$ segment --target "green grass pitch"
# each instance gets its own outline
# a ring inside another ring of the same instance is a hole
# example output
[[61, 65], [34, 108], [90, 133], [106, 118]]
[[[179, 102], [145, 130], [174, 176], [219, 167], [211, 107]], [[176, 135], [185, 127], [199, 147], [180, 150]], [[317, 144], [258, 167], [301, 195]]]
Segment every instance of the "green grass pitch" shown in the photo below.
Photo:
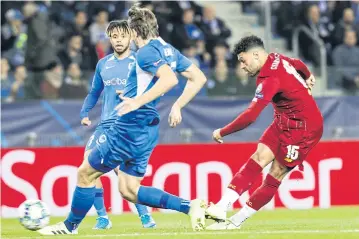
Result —
[[[190, 227], [189, 218], [185, 215], [177, 213], [170, 214], [156, 213], [153, 214], [157, 224], [157, 229], [143, 229], [137, 216], [132, 214], [116, 215], [110, 215], [113, 225], [112, 229], [104, 231], [96, 231], [91, 229], [95, 223], [95, 217], [88, 217], [84, 220], [79, 229], [79, 235], [55, 236], [41, 236], [36, 232], [29, 231], [23, 228], [16, 219], [2, 219], [1, 226], [1, 238], [15, 238], [19, 239], [38, 238], [96, 238], [107, 239], [111, 238], [171, 239], [222, 239], [229, 238], [252, 239], [262, 238], [269, 239], [348, 239], [359, 239], [359, 206], [351, 207], [337, 207], [329, 209], [294, 210], [282, 209], [278, 209], [271, 211], [261, 211], [244, 223], [240, 230], [230, 231], [211, 231], [193, 232]], [[57, 223], [65, 218], [51, 218], [51, 223]], [[213, 222], [207, 220], [207, 225]]]

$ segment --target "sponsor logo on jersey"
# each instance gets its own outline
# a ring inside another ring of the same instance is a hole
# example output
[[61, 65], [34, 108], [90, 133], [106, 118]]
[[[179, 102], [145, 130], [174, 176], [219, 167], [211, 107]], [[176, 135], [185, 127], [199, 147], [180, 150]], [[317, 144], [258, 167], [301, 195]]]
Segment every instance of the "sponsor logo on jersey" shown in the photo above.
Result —
[[255, 93], [255, 98], [257, 98], [262, 99], [263, 97], [262, 89], [263, 89], [262, 83], [260, 83], [257, 87]]
[[127, 79], [113, 78], [109, 80], [103, 80], [104, 85], [107, 86], [123, 85], [126, 85]]

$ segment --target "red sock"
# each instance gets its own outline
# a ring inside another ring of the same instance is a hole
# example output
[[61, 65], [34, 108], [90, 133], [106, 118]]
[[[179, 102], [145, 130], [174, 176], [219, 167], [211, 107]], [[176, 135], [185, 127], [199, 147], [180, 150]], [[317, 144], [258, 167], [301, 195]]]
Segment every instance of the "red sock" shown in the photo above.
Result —
[[240, 195], [249, 189], [255, 180], [260, 174], [262, 170], [262, 167], [256, 162], [252, 159], [250, 158], [247, 162], [245, 166], [238, 172], [236, 174], [233, 178], [228, 187], [229, 188], [235, 191]]
[[277, 191], [281, 183], [281, 181], [279, 181], [275, 178], [269, 174], [268, 174], [262, 185], [258, 188], [256, 190], [250, 197], [248, 201], [247, 200], [247, 205], [255, 210], [259, 211], [258, 210], [269, 202]]

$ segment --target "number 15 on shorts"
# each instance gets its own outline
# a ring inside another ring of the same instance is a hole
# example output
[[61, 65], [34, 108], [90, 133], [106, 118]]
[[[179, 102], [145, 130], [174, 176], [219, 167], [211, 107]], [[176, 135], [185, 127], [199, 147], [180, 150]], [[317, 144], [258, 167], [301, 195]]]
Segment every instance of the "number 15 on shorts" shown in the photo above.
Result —
[[287, 148], [287, 154], [285, 160], [288, 162], [292, 162], [294, 160], [298, 159], [299, 155], [299, 150], [298, 152], [299, 146], [293, 145], [288, 145]]

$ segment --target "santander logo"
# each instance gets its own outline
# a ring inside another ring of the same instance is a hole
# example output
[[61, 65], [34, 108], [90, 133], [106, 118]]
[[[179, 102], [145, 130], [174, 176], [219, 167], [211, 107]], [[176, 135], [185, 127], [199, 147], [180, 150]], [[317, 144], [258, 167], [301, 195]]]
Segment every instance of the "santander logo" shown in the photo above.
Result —
[[[17, 198], [21, 195], [28, 199], [41, 199], [47, 203], [53, 216], [65, 216], [69, 210], [73, 191], [76, 185], [77, 175], [77, 169], [75, 165], [79, 165], [80, 159], [72, 165], [65, 164], [57, 160], [56, 165], [49, 168], [42, 168], [42, 163], [38, 161], [36, 153], [32, 150], [14, 149], [3, 154], [1, 162], [2, 172], [2, 185], [4, 198], [1, 203], [1, 213], [3, 217], [17, 217], [17, 206], [22, 202]], [[217, 160], [209, 160], [205, 162], [193, 162], [193, 163], [174, 161], [164, 159], [162, 163], [149, 164], [145, 178], [147, 184], [162, 189], [174, 189], [181, 198], [199, 198], [210, 200], [214, 192], [219, 197], [224, 191], [237, 170], [232, 168], [230, 163]], [[279, 205], [294, 209], [304, 209], [311, 208], [317, 205], [322, 208], [329, 208], [335, 195], [331, 192], [334, 187], [332, 173], [339, 172], [343, 167], [343, 159], [339, 157], [321, 159], [315, 166], [304, 161], [304, 172], [295, 170], [289, 174], [280, 187], [277, 196], [264, 207], [268, 209], [273, 209]], [[117, 185], [117, 178], [115, 174], [109, 173], [105, 176], [110, 186], [105, 186], [105, 191], [108, 191], [110, 208], [112, 213], [117, 214], [130, 210], [135, 211], [134, 206], [121, 198]], [[21, 174], [16, 169], [18, 165], [29, 167], [38, 167], [37, 173], [29, 171], [27, 175]], [[239, 202], [240, 206], [245, 205], [250, 193], [246, 192], [240, 198]], [[75, 150], [79, 155], [83, 152], [83, 148], [73, 148], [67, 149], [63, 148], [58, 150]], [[63, 187], [55, 186], [59, 179], [67, 179]], [[269, 170], [270, 164], [263, 170], [262, 181]], [[58, 205], [58, 200], [65, 201], [65, 205]], [[51, 160], [51, 154], [46, 154], [46, 160]], [[211, 178], [214, 174], [218, 180], [214, 182]], [[6, 195], [19, 195], [8, 199]], [[293, 173], [301, 177], [292, 177]], [[37, 180], [40, 184], [31, 183]], [[90, 214], [96, 213], [93, 208]], [[307, 195], [311, 190], [313, 195]], [[177, 180], [170, 180], [174, 176]], [[56, 148], [50, 150], [55, 152]], [[167, 210], [160, 210], [166, 212]]]

